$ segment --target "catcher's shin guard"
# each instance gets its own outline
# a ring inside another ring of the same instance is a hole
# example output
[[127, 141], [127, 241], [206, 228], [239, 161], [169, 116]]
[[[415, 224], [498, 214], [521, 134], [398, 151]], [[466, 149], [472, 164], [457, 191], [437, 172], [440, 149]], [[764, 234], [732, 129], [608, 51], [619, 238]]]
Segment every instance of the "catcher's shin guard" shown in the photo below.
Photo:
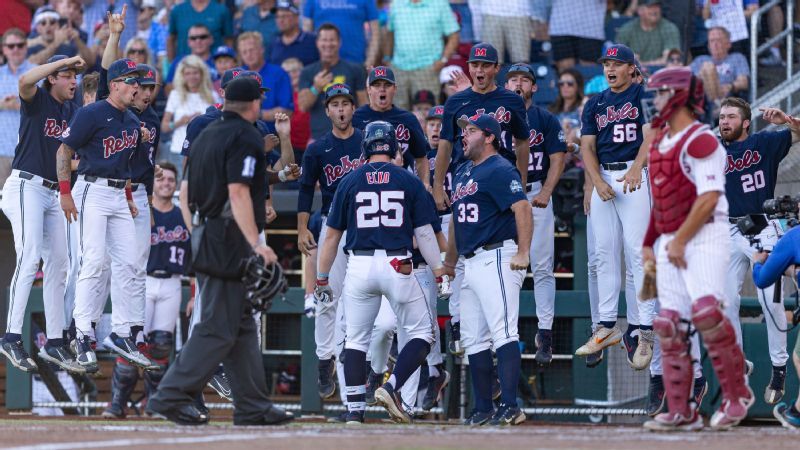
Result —
[[121, 412], [121, 416], [124, 417], [132, 393], [138, 381], [139, 377], [138, 367], [131, 365], [126, 361], [121, 358], [118, 358], [113, 370], [112, 381], [112, 399], [108, 409]]
[[734, 328], [723, 312], [719, 301], [712, 296], [705, 296], [694, 301], [692, 305], [692, 321], [701, 334], [721, 387], [723, 397], [722, 412], [732, 419], [743, 419], [755, 397], [745, 382], [744, 357], [742, 350], [737, 344]]
[[144, 371], [143, 376], [145, 392], [146, 398], [150, 398], [155, 394], [160, 383], [166, 371], [169, 362], [168, 358], [161, 360], [152, 360], [162, 368], [158, 369]]
[[662, 354], [663, 380], [668, 409], [670, 413], [678, 413], [688, 418], [691, 414], [691, 407], [689, 403], [692, 390], [693, 376], [693, 366], [689, 351], [688, 324], [682, 321], [677, 311], [666, 309], [662, 309], [659, 314], [654, 320], [653, 327], [660, 339]]

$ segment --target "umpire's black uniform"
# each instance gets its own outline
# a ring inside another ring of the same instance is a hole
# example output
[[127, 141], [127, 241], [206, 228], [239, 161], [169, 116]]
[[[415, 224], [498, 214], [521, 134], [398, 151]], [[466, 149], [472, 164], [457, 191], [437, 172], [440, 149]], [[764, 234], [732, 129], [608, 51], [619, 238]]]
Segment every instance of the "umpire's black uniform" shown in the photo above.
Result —
[[[221, 119], [209, 125], [198, 137], [193, 146], [188, 168], [189, 178], [189, 204], [201, 218], [193, 231], [193, 267], [202, 288], [201, 319], [173, 365], [169, 367], [156, 393], [148, 402], [148, 409], [176, 422], [187, 424], [203, 424], [209, 419], [193, 406], [193, 400], [213, 374], [221, 361], [230, 378], [234, 403], [234, 425], [258, 425], [284, 422], [293, 418], [292, 414], [273, 406], [268, 397], [262, 358], [257, 341], [257, 330], [241, 279], [242, 275], [241, 261], [252, 253], [252, 248], [241, 232], [232, 215], [228, 191], [230, 184], [243, 184], [249, 187], [255, 221], [260, 232], [266, 225], [265, 195], [267, 191], [266, 164], [262, 138], [254, 126], [237, 113], [225, 111]], [[232, 80], [226, 88], [226, 99], [241, 102], [260, 101], [262, 95], [258, 81], [247, 78]]]

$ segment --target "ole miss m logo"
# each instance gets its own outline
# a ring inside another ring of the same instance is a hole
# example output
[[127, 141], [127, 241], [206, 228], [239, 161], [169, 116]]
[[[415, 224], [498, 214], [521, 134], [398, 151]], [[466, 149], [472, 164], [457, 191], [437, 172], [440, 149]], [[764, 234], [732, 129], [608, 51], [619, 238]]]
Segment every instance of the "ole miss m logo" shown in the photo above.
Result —
[[386, 69], [384, 68], [376, 68], [375, 71], [375, 76], [378, 77], [382, 77], [386, 76]]
[[474, 52], [474, 56], [479, 57], [486, 57], [486, 49], [484, 48], [476, 48]]
[[441, 106], [436, 106], [434, 112], [435, 115], [443, 115], [443, 107]]
[[135, 69], [137, 65], [134, 61], [128, 60], [127, 62], [126, 60], [127, 67], [130, 69]]
[[607, 49], [606, 56], [611, 56], [615, 57], [617, 56], [618, 48], [614, 47]]

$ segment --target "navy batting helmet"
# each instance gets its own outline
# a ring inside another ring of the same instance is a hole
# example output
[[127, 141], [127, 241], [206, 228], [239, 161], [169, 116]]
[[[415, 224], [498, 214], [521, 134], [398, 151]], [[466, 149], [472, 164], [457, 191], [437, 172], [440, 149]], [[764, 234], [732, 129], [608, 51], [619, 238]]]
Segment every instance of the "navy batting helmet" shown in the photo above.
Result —
[[362, 143], [362, 153], [364, 158], [368, 158], [373, 155], [380, 154], [384, 154], [394, 158], [397, 148], [394, 126], [388, 122], [382, 121], [376, 121], [368, 124], [364, 131], [364, 137]]

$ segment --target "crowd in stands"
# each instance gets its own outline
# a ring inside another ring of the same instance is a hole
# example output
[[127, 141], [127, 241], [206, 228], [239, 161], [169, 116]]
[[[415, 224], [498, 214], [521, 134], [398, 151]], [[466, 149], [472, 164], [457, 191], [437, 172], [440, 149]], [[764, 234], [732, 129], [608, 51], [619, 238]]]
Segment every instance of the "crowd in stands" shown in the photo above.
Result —
[[[262, 119], [270, 122], [279, 111], [292, 114], [292, 144], [297, 153], [330, 128], [320, 95], [331, 83], [346, 83], [355, 87], [359, 104], [366, 103], [366, 70], [377, 65], [391, 65], [397, 78], [396, 106], [418, 112], [421, 119], [428, 107], [443, 103], [453, 91], [455, 73], [466, 71], [466, 54], [473, 43], [486, 40], [498, 49], [501, 63], [532, 62], [538, 67], [540, 80], [536, 102], [557, 114], [567, 135], [574, 139], [584, 101], [607, 86], [596, 61], [606, 44], [617, 41], [634, 49], [644, 74], [666, 65], [688, 65], [703, 79], [709, 97], [716, 105], [729, 95], [746, 95], [750, 85], [749, 50], [749, 18], [759, 6], [759, 0], [448, 0], [299, 0], [149, 0], [5, 0], [0, 22], [3, 46], [0, 70], [0, 186], [11, 166], [19, 121], [18, 80], [21, 74], [55, 54], [81, 55], [91, 68], [86, 73], [97, 70], [108, 38], [107, 12], [119, 13], [127, 4], [126, 27], [120, 42], [125, 57], [158, 66], [163, 86], [154, 105], [163, 119], [160, 158], [178, 160], [187, 122], [218, 101], [219, 74], [235, 66], [259, 72], [271, 88], [263, 103]], [[765, 17], [767, 37], [779, 33], [786, 21], [781, 5], [772, 8]], [[785, 65], [785, 51], [778, 42], [759, 63], [768, 66]]]

